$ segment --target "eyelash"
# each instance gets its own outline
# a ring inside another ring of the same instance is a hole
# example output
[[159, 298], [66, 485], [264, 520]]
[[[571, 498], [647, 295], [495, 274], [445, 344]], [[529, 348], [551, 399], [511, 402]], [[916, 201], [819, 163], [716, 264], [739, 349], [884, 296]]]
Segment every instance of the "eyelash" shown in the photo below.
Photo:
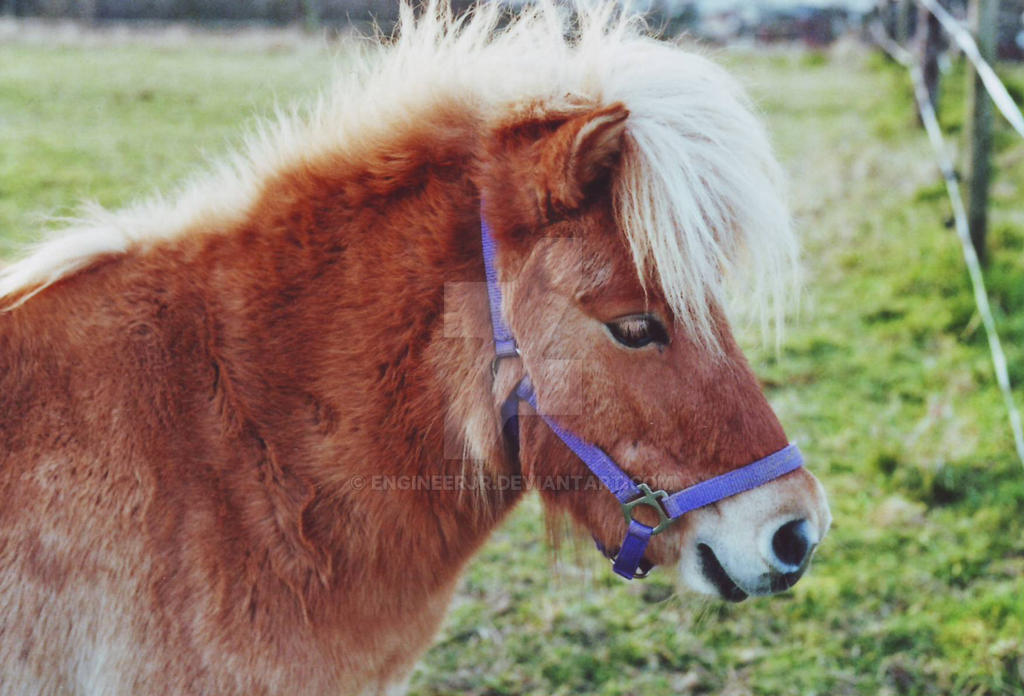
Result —
[[669, 336], [666, 329], [657, 318], [649, 314], [625, 316], [605, 324], [614, 339], [623, 346], [633, 349], [639, 349], [651, 344], [662, 346], [669, 344]]

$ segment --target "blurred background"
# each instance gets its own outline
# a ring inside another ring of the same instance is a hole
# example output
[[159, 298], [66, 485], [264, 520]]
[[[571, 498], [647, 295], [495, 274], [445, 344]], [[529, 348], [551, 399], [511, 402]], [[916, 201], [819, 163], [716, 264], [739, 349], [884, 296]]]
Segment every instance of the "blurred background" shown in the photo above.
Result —
[[[800, 42], [813, 47], [827, 46], [845, 34], [863, 27], [866, 22], [880, 15], [897, 35], [905, 36], [914, 31], [918, 15], [914, 2], [907, 0], [766, 0], [759, 2], [738, 2], [731, 0], [642, 0], [630, 4], [650, 15], [666, 34], [686, 33], [713, 42], [757, 41], [761, 43]], [[0, 15], [75, 20], [95, 24], [118, 22], [185, 22], [224, 27], [248, 24], [272, 26], [300, 25], [309, 28], [329, 28], [341, 31], [375, 22], [386, 29], [398, 19], [398, 3], [385, 0], [254, 0], [245, 3], [235, 0], [0, 0]], [[1024, 0], [1003, 0], [998, 3], [998, 44], [1000, 57], [1019, 59], [1024, 58]], [[945, 6], [955, 14], [963, 17], [967, 0], [951, 0]], [[470, 7], [472, 0], [451, 0], [456, 11]], [[528, 4], [528, 0], [508, 0], [502, 4], [512, 7]]]
[[[852, 0], [848, 2], [650, 1], [651, 26], [726, 65], [747, 87], [766, 118], [791, 183], [791, 203], [803, 243], [806, 291], [779, 349], [762, 346], [756, 331], [741, 332], [749, 357], [782, 421], [830, 493], [836, 523], [805, 580], [780, 597], [731, 605], [674, 592], [672, 572], [662, 568], [644, 582], [621, 582], [585, 543], [551, 551], [538, 502], [529, 498], [471, 563], [441, 634], [416, 671], [410, 692], [419, 696], [447, 694], [1024, 694], [1024, 467], [1016, 449], [1007, 397], [1019, 400], [1024, 377], [1024, 137], [1014, 129], [1012, 107], [1024, 102], [1024, 0]], [[114, 208], [174, 185], [206, 162], [237, 147], [247, 129], [281, 105], [310, 99], [342, 69], [351, 36], [377, 23], [388, 31], [395, 19], [398, 3], [328, 0], [0, 0], [0, 258], [10, 260], [85, 199]], [[974, 36], [978, 54], [995, 68], [987, 85], [974, 74], [970, 45], [956, 31]], [[992, 359], [990, 329], [997, 331], [1006, 362]], [[1006, 118], [987, 95], [997, 89]], [[968, 262], [973, 254], [982, 259], [972, 276]]]

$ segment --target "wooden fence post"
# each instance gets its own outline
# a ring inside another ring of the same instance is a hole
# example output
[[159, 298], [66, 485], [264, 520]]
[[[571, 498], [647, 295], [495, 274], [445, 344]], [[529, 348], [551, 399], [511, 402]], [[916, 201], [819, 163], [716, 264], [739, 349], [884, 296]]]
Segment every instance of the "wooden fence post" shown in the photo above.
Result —
[[896, 13], [893, 37], [900, 45], [906, 45], [912, 36], [913, 13], [915, 6], [914, 0], [897, 0], [895, 4], [894, 11]]
[[[965, 128], [967, 136], [966, 161], [966, 177], [968, 189], [968, 219], [973, 245], [982, 263], [986, 263], [988, 258], [986, 243], [988, 194], [990, 174], [990, 154], [992, 142], [992, 105], [982, 81], [973, 68], [968, 65], [968, 83]], [[981, 55], [989, 64], [994, 64], [996, 44], [996, 18], [998, 10], [998, 0], [971, 0], [969, 8], [971, 29]]]
[[938, 112], [939, 104], [939, 83], [940, 73], [938, 59], [943, 47], [941, 22], [922, 4], [918, 10], [916, 43], [918, 58], [929, 97], [934, 109]]

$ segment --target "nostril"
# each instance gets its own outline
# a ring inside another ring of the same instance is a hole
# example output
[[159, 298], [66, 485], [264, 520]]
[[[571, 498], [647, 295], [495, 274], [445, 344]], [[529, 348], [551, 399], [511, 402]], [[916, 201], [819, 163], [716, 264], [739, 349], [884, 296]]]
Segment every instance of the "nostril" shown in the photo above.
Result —
[[796, 568], [802, 566], [807, 556], [811, 546], [810, 532], [808, 522], [802, 518], [785, 523], [776, 531], [772, 539], [772, 549], [777, 559], [782, 563], [792, 568]]

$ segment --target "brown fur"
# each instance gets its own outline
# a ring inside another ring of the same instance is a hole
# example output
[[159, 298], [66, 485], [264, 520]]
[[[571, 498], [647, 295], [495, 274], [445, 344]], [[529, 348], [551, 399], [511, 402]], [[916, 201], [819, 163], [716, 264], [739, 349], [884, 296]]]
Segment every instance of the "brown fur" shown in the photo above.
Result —
[[[454, 107], [422, 115], [404, 135], [360, 155], [321, 155], [271, 180], [243, 222], [229, 230], [198, 229], [152, 247], [102, 259], [0, 316], [0, 693], [372, 694], [402, 680], [437, 628], [463, 565], [517, 501], [520, 491], [371, 491], [373, 476], [519, 472], [498, 440], [496, 405], [525, 368], [536, 383], [542, 405], [583, 436], [605, 447], [631, 473], [677, 489], [783, 447], [787, 440], [722, 320], [723, 356], [713, 357], [677, 330], [668, 349], [635, 354], [613, 345], [599, 322], [646, 308], [672, 320], [656, 291], [642, 289], [603, 194], [628, 113], [615, 106], [488, 127]], [[500, 240], [502, 277], [511, 282], [506, 307], [525, 356], [522, 365], [506, 363], [493, 389], [488, 368], [491, 351], [478, 229], [480, 196]], [[545, 500], [614, 546], [624, 530], [620, 511], [609, 493], [594, 488], [545, 492]], [[587, 474], [535, 418], [523, 425], [523, 474]], [[650, 559], [669, 564], [678, 555], [675, 530], [652, 543]]]

